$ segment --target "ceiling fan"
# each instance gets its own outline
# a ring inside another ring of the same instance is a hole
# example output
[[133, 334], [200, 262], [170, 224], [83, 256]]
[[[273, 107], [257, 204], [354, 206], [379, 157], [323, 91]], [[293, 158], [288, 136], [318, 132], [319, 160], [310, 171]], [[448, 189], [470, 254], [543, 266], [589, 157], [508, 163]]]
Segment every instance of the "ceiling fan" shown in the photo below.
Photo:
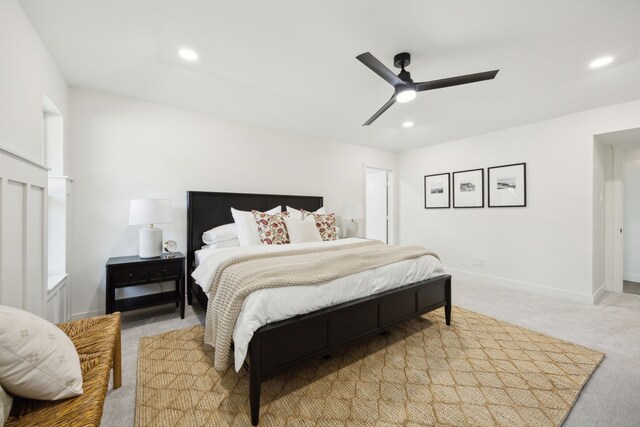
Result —
[[405, 52], [394, 55], [394, 67], [402, 69], [397, 76], [369, 52], [366, 52], [355, 57], [361, 62], [389, 83], [395, 88], [393, 96], [368, 120], [362, 126], [367, 126], [372, 123], [389, 108], [396, 102], [402, 103], [410, 101], [416, 97], [416, 93], [424, 91], [494, 79], [499, 70], [495, 70], [459, 76], [424, 82], [414, 83], [409, 72], [404, 69], [411, 63], [411, 55]]

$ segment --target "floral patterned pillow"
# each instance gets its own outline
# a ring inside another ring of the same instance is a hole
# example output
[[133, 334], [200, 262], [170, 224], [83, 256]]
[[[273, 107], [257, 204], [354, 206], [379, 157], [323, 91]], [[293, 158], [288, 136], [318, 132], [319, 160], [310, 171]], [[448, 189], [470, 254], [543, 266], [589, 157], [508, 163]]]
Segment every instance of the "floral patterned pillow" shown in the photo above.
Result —
[[324, 241], [337, 240], [336, 220], [335, 213], [323, 214], [314, 213], [303, 210], [301, 210], [301, 216], [303, 221], [308, 215], [313, 215], [317, 227], [323, 240]]
[[273, 244], [277, 245], [290, 243], [289, 237], [284, 219], [289, 217], [289, 212], [281, 212], [274, 214], [270, 214], [263, 212], [252, 210], [252, 213], [257, 224], [259, 238], [261, 243], [269, 245]]

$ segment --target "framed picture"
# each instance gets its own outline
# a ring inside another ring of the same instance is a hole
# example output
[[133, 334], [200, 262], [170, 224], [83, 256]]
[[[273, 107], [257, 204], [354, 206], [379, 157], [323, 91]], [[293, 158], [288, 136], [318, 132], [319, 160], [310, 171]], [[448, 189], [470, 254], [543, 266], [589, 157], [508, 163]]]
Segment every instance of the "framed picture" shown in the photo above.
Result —
[[509, 165], [490, 167], [488, 169], [488, 207], [522, 207], [526, 206], [526, 163], [518, 163]]
[[425, 209], [440, 208], [450, 208], [450, 173], [441, 173], [443, 174], [426, 175], [424, 178]]
[[484, 208], [484, 168], [470, 170], [453, 172], [452, 176], [453, 184], [453, 208]]

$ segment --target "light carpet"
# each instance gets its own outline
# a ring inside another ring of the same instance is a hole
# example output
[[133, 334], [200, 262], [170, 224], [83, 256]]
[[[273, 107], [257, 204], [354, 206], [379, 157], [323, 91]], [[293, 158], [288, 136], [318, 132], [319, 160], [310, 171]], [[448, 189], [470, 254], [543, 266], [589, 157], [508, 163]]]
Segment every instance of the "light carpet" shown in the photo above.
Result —
[[[399, 324], [387, 333], [349, 347], [327, 359], [315, 359], [263, 383], [259, 426], [326, 426], [529, 425], [533, 426], [560, 425], [567, 415], [587, 380], [605, 356], [601, 353], [462, 309], [454, 307], [451, 326], [446, 327], [442, 310]], [[213, 369], [213, 349], [203, 344], [203, 326], [196, 326], [141, 339], [138, 364], [135, 425], [139, 427], [156, 426], [249, 426], [248, 375], [230, 370], [221, 373]]]

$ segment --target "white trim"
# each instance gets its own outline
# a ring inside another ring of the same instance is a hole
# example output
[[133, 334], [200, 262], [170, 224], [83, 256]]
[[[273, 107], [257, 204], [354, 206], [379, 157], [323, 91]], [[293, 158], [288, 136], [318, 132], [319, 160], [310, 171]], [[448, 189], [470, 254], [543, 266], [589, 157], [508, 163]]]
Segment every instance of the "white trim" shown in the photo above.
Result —
[[612, 199], [613, 225], [612, 229], [613, 237], [612, 265], [613, 281], [610, 285], [609, 290], [616, 292], [622, 292], [623, 288], [623, 272], [624, 234], [619, 231], [623, 226], [624, 204], [623, 206], [624, 180], [623, 170], [624, 164], [624, 151], [614, 147], [613, 150], [613, 201]]
[[[155, 312], [159, 314], [163, 314], [163, 310], [172, 310], [170, 305], [160, 305], [156, 306], [145, 307], [131, 311], [122, 312], [123, 317], [128, 315], [128, 313], [133, 313], [134, 317], [137, 314], [151, 313]], [[97, 316], [101, 316], [106, 314], [105, 309], [100, 309], [102, 310], [97, 310], [79, 313], [74, 314], [71, 316], [71, 320], [77, 320]], [[160, 287], [162, 287], [162, 283], [159, 283]], [[174, 283], [172, 282], [162, 282], [165, 283]]]
[[47, 168], [4, 148], [0, 148], [0, 285], [1, 289], [0, 304], [9, 305], [24, 309], [44, 318], [47, 283]]
[[3, 153], [15, 159], [19, 160], [32, 166], [34, 166], [44, 170], [49, 171], [50, 169], [41, 163], [34, 160], [26, 157], [14, 151], [10, 150], [6, 148], [0, 147], [0, 153]]
[[48, 276], [48, 280], [47, 281], [48, 287], [47, 292], [50, 293], [54, 292], [61, 284], [65, 282], [69, 276], [68, 272], [63, 274], [51, 275]]
[[71, 320], [78, 320], [91, 317], [98, 316], [106, 314], [105, 313], [104, 309], [100, 310], [97, 310], [79, 313], [74, 314], [71, 316]]
[[595, 292], [593, 295], [592, 300], [592, 304], [597, 304], [604, 294], [605, 291], [607, 287], [607, 283], [603, 283]]
[[595, 296], [604, 291], [603, 287], [593, 295], [559, 289], [537, 284], [477, 273], [456, 269], [446, 268], [448, 274], [453, 275], [453, 284], [456, 278], [469, 279], [485, 284], [489, 284], [540, 294], [568, 299], [587, 304], [594, 304]]
[[68, 176], [56, 175], [48, 175], [48, 178], [51, 179], [63, 179], [71, 183], [75, 182], [74, 181], [74, 179]]

